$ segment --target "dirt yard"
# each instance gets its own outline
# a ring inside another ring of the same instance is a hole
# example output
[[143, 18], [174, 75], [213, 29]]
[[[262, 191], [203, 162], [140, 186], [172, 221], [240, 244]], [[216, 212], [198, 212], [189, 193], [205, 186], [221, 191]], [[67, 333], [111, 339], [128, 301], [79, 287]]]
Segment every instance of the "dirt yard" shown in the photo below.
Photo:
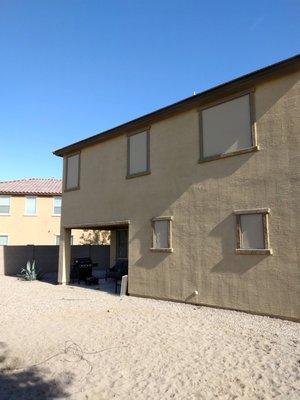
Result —
[[211, 308], [129, 297], [122, 298], [96, 290], [70, 286], [58, 286], [40, 282], [26, 282], [10, 277], [0, 276], [0, 400], [29, 399], [130, 399], [134, 400], [149, 399], [161, 400], [166, 399], [281, 399], [300, 399], [300, 324], [263, 317], [253, 316], [238, 312], [218, 310]]

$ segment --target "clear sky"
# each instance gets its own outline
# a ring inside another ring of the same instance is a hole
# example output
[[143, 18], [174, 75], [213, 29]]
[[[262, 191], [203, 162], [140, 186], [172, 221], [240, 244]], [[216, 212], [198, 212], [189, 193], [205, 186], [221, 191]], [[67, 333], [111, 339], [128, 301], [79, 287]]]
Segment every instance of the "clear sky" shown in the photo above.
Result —
[[61, 177], [61, 159], [52, 155], [53, 150], [92, 135], [189, 96], [218, 84], [299, 53], [300, 37], [300, 0], [294, 0], [223, 0], [117, 0], [0, 0], [0, 180], [17, 179], [27, 177]]

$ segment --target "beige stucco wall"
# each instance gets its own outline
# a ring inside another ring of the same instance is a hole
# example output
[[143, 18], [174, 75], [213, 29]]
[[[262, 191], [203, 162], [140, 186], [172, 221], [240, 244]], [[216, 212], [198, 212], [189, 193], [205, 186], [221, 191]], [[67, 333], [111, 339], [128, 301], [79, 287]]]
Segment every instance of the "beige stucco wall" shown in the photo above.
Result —
[[[268, 81], [255, 88], [255, 102], [258, 143], [260, 151], [199, 164], [199, 137], [198, 114], [196, 110], [184, 113], [150, 126], [150, 161], [151, 175], [126, 180], [127, 144], [125, 135], [82, 150], [80, 190], [63, 194], [63, 225], [98, 223], [102, 221], [131, 220], [129, 232], [129, 294], [141, 295], [184, 301], [300, 319], [299, 243], [300, 231], [298, 220], [300, 214], [299, 175], [299, 73]], [[271, 210], [269, 219], [270, 239], [273, 255], [236, 255], [235, 222], [234, 210], [258, 208], [268, 206]], [[173, 253], [151, 253], [151, 217], [173, 216]], [[196, 289], [199, 295], [192, 295]]]
[[[24, 245], [28, 244], [43, 245], [55, 245], [55, 235], [60, 235], [60, 216], [53, 216], [53, 197], [37, 197], [37, 214], [34, 216], [29, 216], [25, 215], [25, 196], [10, 196], [10, 215], [0, 215], [0, 235], [5, 234], [9, 236], [8, 241], [8, 245]], [[71, 232], [74, 237], [74, 244], [79, 244], [79, 238], [82, 232], [82, 231], [75, 230]]]

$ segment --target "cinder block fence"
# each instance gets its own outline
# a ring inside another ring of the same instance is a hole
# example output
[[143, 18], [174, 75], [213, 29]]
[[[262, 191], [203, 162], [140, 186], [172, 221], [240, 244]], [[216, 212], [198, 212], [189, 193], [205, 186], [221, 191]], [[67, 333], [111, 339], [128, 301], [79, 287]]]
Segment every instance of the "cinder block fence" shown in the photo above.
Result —
[[[15, 275], [20, 272], [21, 268], [25, 266], [28, 260], [35, 260], [38, 269], [44, 273], [54, 272], [58, 272], [58, 262], [59, 246], [51, 245], [27, 245], [21, 246], [10, 245], [8, 246], [0, 246], [0, 275]], [[110, 245], [73, 245], [71, 248], [71, 259], [82, 257], [90, 257], [94, 263], [98, 263], [98, 269], [104, 269], [109, 266], [110, 260]]]

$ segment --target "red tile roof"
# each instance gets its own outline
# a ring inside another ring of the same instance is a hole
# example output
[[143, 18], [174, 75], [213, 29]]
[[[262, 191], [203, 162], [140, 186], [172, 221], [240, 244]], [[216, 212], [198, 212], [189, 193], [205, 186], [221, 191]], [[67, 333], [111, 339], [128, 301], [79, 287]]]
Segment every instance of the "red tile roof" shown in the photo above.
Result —
[[31, 178], [29, 179], [25, 179], [9, 181], [0, 181], [0, 194], [23, 195], [39, 195], [43, 196], [48, 195], [61, 195], [62, 191], [62, 180], [53, 178]]

